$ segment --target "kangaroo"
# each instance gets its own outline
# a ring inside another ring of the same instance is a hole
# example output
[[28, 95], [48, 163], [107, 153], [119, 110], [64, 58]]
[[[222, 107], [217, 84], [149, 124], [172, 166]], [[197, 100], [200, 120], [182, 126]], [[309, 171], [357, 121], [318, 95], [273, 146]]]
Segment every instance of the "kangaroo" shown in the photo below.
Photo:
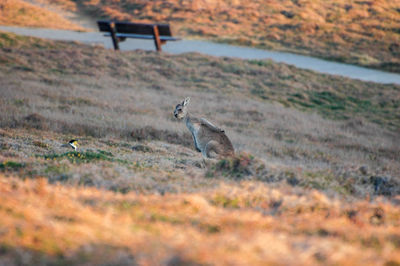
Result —
[[234, 149], [231, 142], [225, 133], [223, 129], [219, 128], [203, 118], [198, 118], [190, 115], [187, 109], [190, 99], [188, 96], [183, 102], [175, 106], [174, 116], [178, 119], [182, 120], [183, 118], [187, 127], [192, 134], [196, 150], [202, 153], [203, 158], [215, 158], [227, 156], [234, 154]]

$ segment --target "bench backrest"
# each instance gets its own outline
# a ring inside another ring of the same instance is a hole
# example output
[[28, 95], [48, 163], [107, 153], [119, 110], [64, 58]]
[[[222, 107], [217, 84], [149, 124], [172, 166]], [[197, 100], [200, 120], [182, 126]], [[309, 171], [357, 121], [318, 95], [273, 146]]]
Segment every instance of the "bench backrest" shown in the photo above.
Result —
[[102, 21], [97, 21], [98, 26], [100, 31], [103, 32], [110, 32], [112, 28], [111, 27], [111, 23], [112, 23], [111, 21], [101, 20]]
[[[144, 24], [140, 23], [122, 22], [116, 22], [114, 23], [115, 31], [118, 33], [141, 34], [139, 35], [153, 35], [153, 25], [157, 25], [160, 37], [161, 36], [172, 36], [170, 28], [171, 27], [167, 24]], [[98, 21], [99, 30], [105, 32], [110, 32], [112, 28], [111, 27], [110, 23], [111, 25], [112, 21]]]
[[168, 24], [141, 24], [137, 23], [121, 22], [116, 22], [115, 25], [116, 31], [119, 33], [139, 34], [146, 35], [153, 35], [153, 25], [157, 25], [160, 37], [161, 36], [171, 36], [171, 33], [170, 28]]

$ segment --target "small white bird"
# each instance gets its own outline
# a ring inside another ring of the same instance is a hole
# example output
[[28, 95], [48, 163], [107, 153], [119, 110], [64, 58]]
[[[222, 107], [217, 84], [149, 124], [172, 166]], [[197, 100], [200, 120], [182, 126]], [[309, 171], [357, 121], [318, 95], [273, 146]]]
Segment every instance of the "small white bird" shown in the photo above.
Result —
[[73, 140], [70, 140], [68, 144], [76, 151], [78, 146], [78, 141], [75, 139], [71, 139]]
[[61, 145], [61, 147], [70, 147], [74, 149], [76, 151], [78, 147], [78, 140], [74, 139], [71, 140], [66, 144]]

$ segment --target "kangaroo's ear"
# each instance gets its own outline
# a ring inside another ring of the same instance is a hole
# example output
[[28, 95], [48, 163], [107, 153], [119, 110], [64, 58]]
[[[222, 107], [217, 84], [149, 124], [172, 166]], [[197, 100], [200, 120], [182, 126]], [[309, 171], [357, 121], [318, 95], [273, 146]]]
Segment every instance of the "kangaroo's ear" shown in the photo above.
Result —
[[189, 104], [190, 100], [190, 98], [188, 97], [186, 97], [182, 104], [184, 105], [182, 106], [185, 106]]

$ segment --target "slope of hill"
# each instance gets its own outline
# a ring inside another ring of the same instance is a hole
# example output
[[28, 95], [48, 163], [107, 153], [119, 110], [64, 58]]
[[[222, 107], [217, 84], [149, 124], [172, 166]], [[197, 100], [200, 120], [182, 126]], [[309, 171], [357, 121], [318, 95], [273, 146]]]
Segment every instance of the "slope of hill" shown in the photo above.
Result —
[[[216, 264], [220, 265], [280, 263], [293, 264], [394, 264], [399, 263], [400, 215], [400, 196], [399, 86], [367, 83], [315, 73], [268, 61], [250, 61], [193, 54], [173, 55], [139, 51], [122, 53], [77, 43], [55, 42], [0, 33], [0, 183], [0, 264], [93, 264], [102, 262], [116, 264]], [[186, 96], [191, 96], [191, 112], [205, 116], [225, 129], [238, 152], [235, 157], [204, 164], [200, 154], [194, 150], [191, 137], [184, 125], [172, 117], [173, 107]], [[72, 138], [79, 138], [80, 148], [77, 152], [61, 146]]]
[[[39, 6], [33, 4], [28, 1], [18, 0], [8, 0], [0, 2], [0, 24], [3, 25], [17, 26], [32, 27], [40, 27], [47, 28], [64, 29], [80, 31], [86, 30], [83, 27], [72, 22], [67, 18], [57, 13], [61, 11], [56, 12], [49, 9], [49, 8]], [[45, 4], [49, 5], [47, 2]]]
[[187, 37], [195, 37], [248, 46], [287, 51], [391, 71], [400, 72], [400, 2], [388, 0], [374, 1], [348, 1], [342, 0], [326, 1], [322, 0], [314, 1], [300, 0], [268, 1], [254, 0], [250, 1], [238, 0], [233, 1], [229, 0], [210, 1], [204, 0], [183, 1], [173, 0], [154, 1], [134, 0], [108, 0], [94, 1], [82, 0], [76, 1], [40, 0], [44, 2], [61, 5], [65, 8], [84, 11], [95, 20], [99, 18], [110, 18], [122, 20], [154, 22], [168, 22], [172, 24], [177, 34]]

